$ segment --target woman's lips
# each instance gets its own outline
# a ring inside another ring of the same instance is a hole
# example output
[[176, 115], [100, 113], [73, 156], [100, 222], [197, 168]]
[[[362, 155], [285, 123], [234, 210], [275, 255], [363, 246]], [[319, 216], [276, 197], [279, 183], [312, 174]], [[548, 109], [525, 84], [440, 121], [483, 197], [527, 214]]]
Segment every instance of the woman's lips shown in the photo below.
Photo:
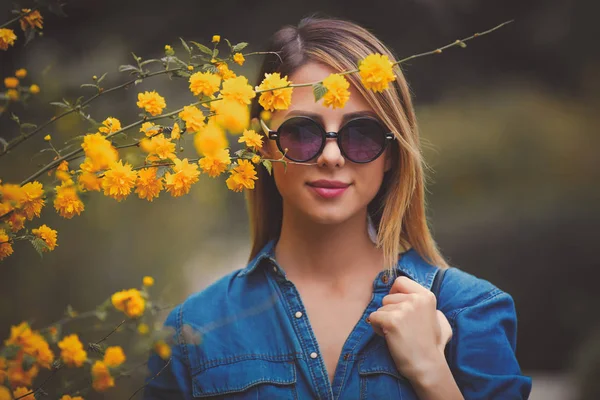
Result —
[[350, 185], [340, 181], [336, 181], [320, 180], [312, 182], [308, 183], [308, 185], [315, 193], [324, 198], [328, 199], [337, 197], [342, 195]]

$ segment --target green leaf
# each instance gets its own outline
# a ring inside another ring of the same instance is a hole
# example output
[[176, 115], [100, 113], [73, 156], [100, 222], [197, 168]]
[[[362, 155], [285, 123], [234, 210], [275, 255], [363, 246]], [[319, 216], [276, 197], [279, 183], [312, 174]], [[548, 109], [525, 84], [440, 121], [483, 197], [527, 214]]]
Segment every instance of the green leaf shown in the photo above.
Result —
[[95, 312], [96, 317], [101, 321], [105, 321], [108, 313], [107, 312], [106, 310], [98, 310], [98, 308]]
[[80, 88], [87, 87], [92, 87], [97, 89], [97, 85], [93, 84], [84, 84], [80, 85]]
[[140, 72], [140, 70], [136, 67], [132, 65], [121, 65], [118, 67], [118, 71], [120, 72], [131, 71], [135, 71]]
[[136, 79], [134, 82], [135, 85], [137, 85], [143, 82], [143, 79]]
[[107, 73], [107, 72], [103, 74], [97, 81], [98, 84], [106, 77]]
[[327, 92], [328, 91], [326, 87], [320, 83], [317, 83], [313, 85], [313, 93], [315, 98], [315, 102], [318, 102]]
[[18, 345], [11, 344], [4, 347], [0, 350], [0, 356], [6, 359], [11, 360], [15, 359], [20, 351], [21, 347]]
[[24, 371], [28, 371], [33, 367], [36, 362], [36, 358], [28, 354], [24, 354], [22, 361], [22, 368]]
[[213, 58], [218, 56], [219, 52], [219, 49], [215, 48], [212, 54], [212, 56]]
[[238, 43], [233, 47], [232, 52], [238, 52], [244, 49], [249, 44], [246, 42], [242, 42]]
[[42, 239], [37, 237], [30, 239], [31, 244], [41, 257], [43, 257], [42, 251], [45, 249], [49, 249], [49, 247], [47, 243]]
[[16, 114], [12, 113], [11, 114], [11, 119], [16, 122], [16, 123], [20, 125], [20, 120], [18, 116]]
[[263, 165], [267, 170], [270, 176], [272, 173], [272, 162], [269, 160], [263, 160], [262, 163]]
[[234, 51], [232, 50], [233, 48], [229, 40], [225, 38], [224, 40], [226, 41], [230, 50], [230, 52]]
[[156, 173], [156, 177], [158, 178], [162, 178], [165, 174], [171, 167], [167, 166], [162, 166], [158, 167], [152, 167], [157, 169]]
[[140, 63], [141, 66], [143, 66], [150, 63], [155, 62], [161, 62], [160, 60], [156, 59], [148, 59], [150, 60], [146, 60]]
[[23, 123], [22, 125], [21, 123], [21, 128], [27, 129], [28, 128], [32, 128], [32, 129], [37, 127], [37, 125], [32, 123]]
[[204, 45], [200, 43], [194, 41], [190, 41], [191, 43], [197, 47], [200, 51], [204, 53], [212, 56], [213, 52], [211, 49]]
[[183, 46], [186, 50], [189, 53], [187, 54], [191, 54], [192, 51], [188, 44], [186, 43], [184, 39], [180, 37], [180, 40]]

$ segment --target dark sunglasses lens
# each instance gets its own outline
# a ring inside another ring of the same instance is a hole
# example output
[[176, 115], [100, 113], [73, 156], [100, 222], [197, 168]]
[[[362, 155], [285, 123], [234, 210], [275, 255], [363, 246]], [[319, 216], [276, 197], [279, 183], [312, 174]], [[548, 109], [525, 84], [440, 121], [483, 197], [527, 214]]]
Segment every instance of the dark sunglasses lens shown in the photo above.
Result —
[[350, 122], [341, 133], [341, 146], [348, 159], [355, 162], [362, 163], [372, 161], [380, 155], [385, 145], [385, 133], [382, 126], [374, 120], [365, 119], [363, 120]]
[[310, 160], [316, 156], [321, 147], [323, 138], [320, 128], [315, 122], [305, 118], [291, 118], [282, 124], [279, 130], [279, 140], [281, 148], [284, 152], [287, 149], [286, 155], [290, 160], [303, 162]]

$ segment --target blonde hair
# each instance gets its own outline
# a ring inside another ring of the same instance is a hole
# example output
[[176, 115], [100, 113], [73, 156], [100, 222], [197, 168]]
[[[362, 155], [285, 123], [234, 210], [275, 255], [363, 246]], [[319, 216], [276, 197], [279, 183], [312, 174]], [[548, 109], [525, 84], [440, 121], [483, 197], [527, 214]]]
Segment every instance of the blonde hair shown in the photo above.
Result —
[[[385, 92], [377, 93], [364, 89], [357, 74], [349, 74], [345, 77], [354, 85], [385, 124], [395, 133], [396, 139], [392, 148], [392, 168], [385, 174], [380, 190], [368, 206], [368, 211], [377, 230], [377, 246], [382, 248], [384, 253], [384, 266], [392, 274], [398, 262], [399, 252], [412, 246], [428, 263], [444, 268], [448, 267], [431, 234], [427, 223], [426, 214], [424, 160], [422, 155], [419, 133], [409, 87], [400, 68], [397, 64], [394, 69], [396, 79]], [[266, 55], [258, 79], [263, 79], [265, 73], [279, 72], [283, 76], [289, 76], [302, 65], [309, 61], [322, 63], [338, 71], [356, 69], [357, 61], [372, 53], [386, 54], [392, 61], [397, 59], [384, 44], [365, 28], [346, 20], [311, 16], [301, 20], [298, 26], [286, 26], [277, 31], [271, 38], [268, 51], [278, 53]], [[246, 193], [251, 230], [252, 244], [250, 259], [254, 258], [267, 242], [280, 236], [282, 220], [282, 199], [272, 178], [264, 168], [259, 168], [256, 188]], [[262, 108], [255, 97], [252, 105], [251, 118], [258, 118]]]

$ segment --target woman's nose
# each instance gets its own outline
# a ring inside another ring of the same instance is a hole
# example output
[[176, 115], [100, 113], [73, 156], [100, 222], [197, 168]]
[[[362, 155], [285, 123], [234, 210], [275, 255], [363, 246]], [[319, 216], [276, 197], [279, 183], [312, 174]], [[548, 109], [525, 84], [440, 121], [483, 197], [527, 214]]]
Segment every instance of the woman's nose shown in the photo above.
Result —
[[345, 160], [338, 145], [336, 138], [327, 138], [325, 145], [322, 152], [317, 160], [317, 164], [322, 167], [343, 167], [345, 163]]

